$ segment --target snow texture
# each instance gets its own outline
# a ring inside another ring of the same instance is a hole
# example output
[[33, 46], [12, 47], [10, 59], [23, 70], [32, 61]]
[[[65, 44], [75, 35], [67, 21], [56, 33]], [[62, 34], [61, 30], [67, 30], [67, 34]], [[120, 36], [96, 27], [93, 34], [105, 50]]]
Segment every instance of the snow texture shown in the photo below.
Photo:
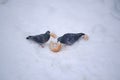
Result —
[[[0, 0], [0, 80], [120, 80], [120, 36], [119, 38], [120, 32], [120, 0]], [[59, 36], [63, 35], [65, 33], [72, 32], [74, 33], [79, 32], [83, 32], [89, 35], [90, 39], [88, 41], [80, 40], [71, 46], [64, 46], [60, 52], [56, 53], [50, 51], [48, 46], [49, 42], [45, 43], [45, 48], [42, 48], [38, 45], [25, 39], [29, 35], [39, 34], [43, 33], [48, 30], [55, 33]]]

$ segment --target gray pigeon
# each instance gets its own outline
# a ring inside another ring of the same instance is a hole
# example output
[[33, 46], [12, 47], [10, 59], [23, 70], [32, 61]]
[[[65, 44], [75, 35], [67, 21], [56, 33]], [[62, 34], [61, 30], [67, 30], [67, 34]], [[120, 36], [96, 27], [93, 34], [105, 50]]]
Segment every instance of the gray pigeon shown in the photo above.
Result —
[[50, 31], [45, 32], [47, 33], [37, 35], [31, 36], [26, 37], [26, 39], [31, 40], [39, 44], [43, 47], [43, 44], [47, 42], [50, 38]]
[[71, 45], [77, 41], [80, 40], [78, 39], [85, 35], [84, 33], [67, 33], [57, 39], [57, 41], [63, 44], [70, 45]]

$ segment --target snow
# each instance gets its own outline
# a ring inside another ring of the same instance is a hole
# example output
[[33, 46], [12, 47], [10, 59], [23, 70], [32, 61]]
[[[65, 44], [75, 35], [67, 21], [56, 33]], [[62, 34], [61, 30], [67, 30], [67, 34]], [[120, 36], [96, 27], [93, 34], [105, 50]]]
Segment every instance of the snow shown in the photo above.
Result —
[[[119, 25], [120, 27], [120, 0], [0, 0], [0, 80], [120, 80], [120, 53], [119, 55], [120, 49], [120, 37], [119, 39], [120, 30]], [[63, 35], [64, 33], [73, 32], [83, 32], [89, 35], [90, 39], [88, 41], [80, 40], [71, 46], [64, 46], [60, 52], [56, 53], [49, 51], [49, 42], [46, 43], [45, 48], [42, 48], [38, 45], [28, 41], [24, 38], [29, 35], [44, 33], [44, 32], [48, 30], [55, 33], [59, 36]]]

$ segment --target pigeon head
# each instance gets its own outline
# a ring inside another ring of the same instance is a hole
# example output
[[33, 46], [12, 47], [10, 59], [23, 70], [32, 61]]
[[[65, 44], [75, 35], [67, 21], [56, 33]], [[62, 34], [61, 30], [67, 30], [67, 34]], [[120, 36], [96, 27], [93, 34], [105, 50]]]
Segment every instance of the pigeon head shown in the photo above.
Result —
[[50, 31], [46, 31], [46, 34], [50, 34]]
[[77, 35], [80, 37], [84, 36], [86, 34], [82, 33], [78, 33]]
[[63, 37], [59, 37], [57, 40], [57, 42], [61, 42], [62, 38]]

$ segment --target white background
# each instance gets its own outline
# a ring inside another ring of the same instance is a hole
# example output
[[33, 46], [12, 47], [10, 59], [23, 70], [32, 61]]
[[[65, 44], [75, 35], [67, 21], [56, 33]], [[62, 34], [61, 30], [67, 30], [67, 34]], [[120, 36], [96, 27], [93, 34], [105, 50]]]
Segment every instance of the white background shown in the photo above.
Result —
[[[120, 35], [120, 0], [0, 0], [0, 80], [120, 80]], [[61, 51], [57, 53], [54, 53], [50, 51], [48, 46], [49, 42], [45, 45], [45, 48], [41, 48], [41, 47], [25, 39], [29, 35], [34, 35], [43, 33], [48, 30], [55, 33], [59, 36], [63, 35], [64, 33], [73, 32], [83, 32], [89, 35], [90, 39], [88, 41], [80, 40], [73, 45], [69, 46], [63, 47]]]

